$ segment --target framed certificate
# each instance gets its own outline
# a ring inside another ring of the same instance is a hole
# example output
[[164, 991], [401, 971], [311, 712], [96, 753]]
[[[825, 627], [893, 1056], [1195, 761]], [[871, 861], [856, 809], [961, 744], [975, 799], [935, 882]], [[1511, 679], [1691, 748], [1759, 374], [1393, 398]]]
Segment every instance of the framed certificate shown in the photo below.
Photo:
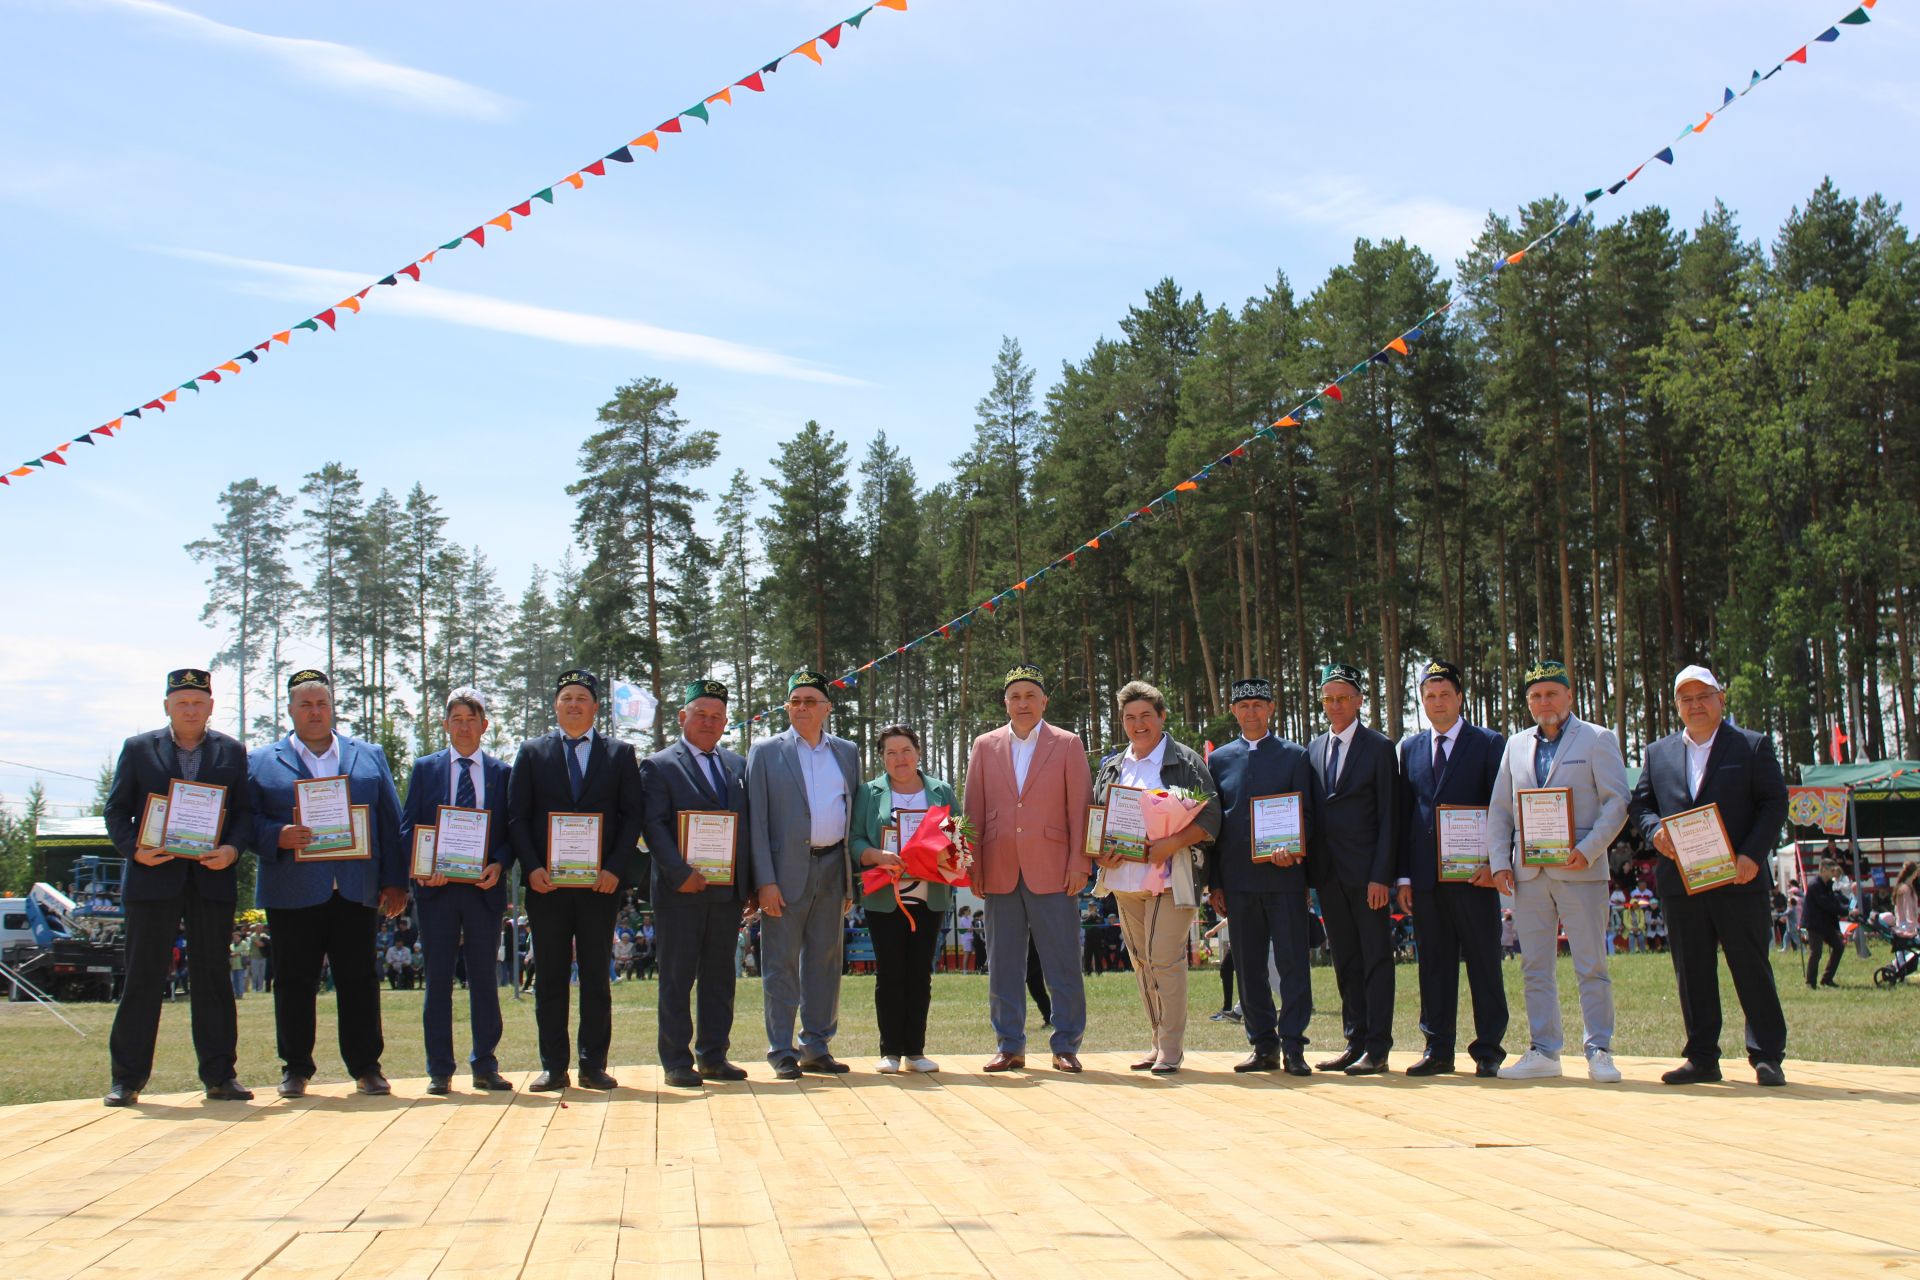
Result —
[[350, 844], [343, 850], [314, 853], [311, 844], [306, 850], [295, 850], [296, 861], [330, 861], [371, 860], [370, 834], [370, 807], [362, 805], [350, 806], [349, 815], [349, 826], [352, 836]]
[[1142, 804], [1144, 789], [1113, 784], [1107, 791], [1106, 819], [1101, 851], [1108, 855], [1117, 855], [1127, 860], [1144, 862], [1148, 858], [1145, 813]]
[[437, 808], [434, 868], [450, 880], [465, 882], [477, 881], [485, 871], [490, 847], [490, 816], [489, 810], [443, 805]]
[[899, 827], [891, 825], [881, 828], [880, 848], [885, 852], [897, 854], [901, 847]]
[[169, 784], [161, 848], [171, 856], [198, 860], [209, 856], [218, 845], [223, 821], [226, 787], [216, 784], [206, 784], [176, 779]]
[[410, 864], [410, 878], [419, 881], [427, 880], [435, 874], [436, 840], [436, 828], [425, 826], [416, 826], [413, 830], [413, 840]]
[[136, 844], [139, 848], [160, 849], [163, 842], [167, 808], [167, 797], [150, 793], [146, 799], [141, 820], [136, 835]]
[[1676, 865], [1687, 893], [1692, 895], [1737, 882], [1736, 856], [1716, 803], [1666, 817], [1662, 824], [1674, 847]]
[[351, 818], [352, 800], [348, 778], [344, 774], [322, 778], [296, 780], [294, 814], [298, 823], [312, 830], [312, 838], [307, 848], [309, 856], [343, 852], [353, 845]]
[[1565, 866], [1570, 862], [1574, 847], [1571, 790], [1566, 788], [1516, 789], [1515, 796], [1516, 817], [1521, 846], [1521, 864], [1529, 866]]
[[1289, 865], [1305, 854], [1301, 793], [1280, 793], [1252, 798], [1250, 810], [1252, 861]]
[[735, 883], [738, 828], [738, 814], [731, 811], [702, 811], [684, 810], [678, 814], [678, 838], [681, 855], [693, 870], [699, 872], [709, 885], [727, 886]]
[[1436, 809], [1436, 841], [1438, 849], [1438, 881], [1450, 883], [1469, 882], [1482, 867], [1490, 866], [1486, 835], [1489, 808], [1482, 806], [1438, 805]]
[[1100, 856], [1103, 851], [1107, 811], [1105, 806], [1089, 805], [1087, 809], [1087, 827], [1083, 850], [1084, 857], [1092, 858]]
[[591, 887], [596, 884], [601, 870], [602, 818], [600, 814], [574, 813], [549, 813], [547, 868], [550, 881], [557, 887]]
[[893, 809], [892, 814], [892, 825], [897, 827], [899, 834], [899, 844], [902, 848], [913, 839], [926, 815], [927, 810], [915, 809]]

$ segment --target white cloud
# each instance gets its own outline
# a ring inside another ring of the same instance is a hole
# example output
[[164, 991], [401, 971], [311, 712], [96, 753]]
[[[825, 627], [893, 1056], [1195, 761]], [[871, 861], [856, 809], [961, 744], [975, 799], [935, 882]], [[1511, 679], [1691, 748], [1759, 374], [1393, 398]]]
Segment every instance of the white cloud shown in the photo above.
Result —
[[1485, 213], [1435, 198], [1382, 195], [1357, 179], [1342, 175], [1320, 175], [1284, 188], [1265, 188], [1257, 194], [1262, 202], [1293, 220], [1341, 230], [1352, 236], [1379, 240], [1403, 237], [1428, 251], [1445, 270], [1466, 253], [1484, 226]]
[[[380, 313], [411, 315], [464, 326], [526, 336], [567, 345], [629, 350], [664, 359], [750, 374], [848, 386], [866, 385], [860, 380], [835, 373], [783, 354], [701, 334], [659, 327], [636, 321], [542, 307], [489, 296], [403, 281], [398, 286], [378, 288], [366, 301]], [[265, 296], [313, 302], [316, 297], [349, 295], [364, 287], [371, 274], [295, 265], [195, 250], [168, 250], [180, 256], [246, 272], [255, 278], [244, 287]]]
[[351, 93], [388, 99], [444, 115], [483, 120], [497, 119], [506, 114], [508, 99], [489, 91], [445, 75], [390, 62], [359, 48], [323, 40], [265, 34], [226, 24], [158, 0], [101, 0], [105, 3], [163, 21], [193, 38], [250, 51], [275, 60], [311, 82]]

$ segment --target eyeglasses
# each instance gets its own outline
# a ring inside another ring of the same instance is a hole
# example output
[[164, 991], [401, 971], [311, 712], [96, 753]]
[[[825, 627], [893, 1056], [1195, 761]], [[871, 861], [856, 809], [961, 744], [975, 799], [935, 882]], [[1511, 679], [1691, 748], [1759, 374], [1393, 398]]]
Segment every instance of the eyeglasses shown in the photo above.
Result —
[[786, 706], [792, 709], [817, 709], [826, 707], [830, 705], [826, 700], [817, 698], [809, 698], [799, 699], [788, 699]]

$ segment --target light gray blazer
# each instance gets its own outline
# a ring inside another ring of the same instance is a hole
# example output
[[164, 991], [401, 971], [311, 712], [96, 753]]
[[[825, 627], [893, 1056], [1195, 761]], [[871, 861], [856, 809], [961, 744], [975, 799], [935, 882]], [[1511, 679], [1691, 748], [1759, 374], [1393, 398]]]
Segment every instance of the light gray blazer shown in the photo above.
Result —
[[[804, 894], [813, 856], [810, 851], [811, 813], [804, 780], [796, 754], [797, 733], [792, 728], [752, 745], [747, 758], [748, 830], [755, 886], [777, 884], [785, 901], [796, 901]], [[852, 823], [851, 806], [859, 791], [858, 754], [853, 742], [827, 733], [826, 738], [845, 775], [849, 832]], [[841, 860], [847, 890], [844, 896], [853, 897], [852, 863], [843, 848]]]
[[[1490, 865], [1495, 872], [1511, 869], [1517, 880], [1529, 880], [1543, 872], [1557, 879], [1573, 881], [1605, 881], [1609, 875], [1607, 851], [1626, 823], [1630, 798], [1624, 759], [1614, 734], [1570, 716], [1547, 780], [1535, 780], [1534, 753], [1538, 737], [1537, 725], [1508, 737], [1490, 802], [1487, 831]], [[1515, 826], [1515, 790], [1561, 786], [1571, 790], [1576, 848], [1587, 858], [1588, 866], [1577, 871], [1564, 867], [1519, 866]]]

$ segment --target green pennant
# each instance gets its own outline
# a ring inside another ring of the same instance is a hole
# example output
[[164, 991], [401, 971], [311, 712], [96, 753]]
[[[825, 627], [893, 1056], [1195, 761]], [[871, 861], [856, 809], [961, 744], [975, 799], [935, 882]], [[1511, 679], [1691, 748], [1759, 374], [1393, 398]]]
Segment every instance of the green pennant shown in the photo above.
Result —
[[449, 242], [440, 245], [439, 248], [443, 250], [449, 250], [459, 248], [465, 237], [461, 237]]
[[534, 193], [533, 198], [541, 199], [550, 204], [554, 201], [553, 188], [548, 187]]
[[1584, 199], [1589, 203], [1596, 201], [1600, 198], [1604, 191], [1604, 188], [1597, 188], [1585, 192]]
[[862, 21], [872, 10], [873, 6], [868, 6], [853, 16], [845, 20], [845, 24], [854, 28], [858, 29]]
[[704, 103], [692, 107], [680, 113], [681, 116], [697, 117], [706, 123], [710, 123], [710, 115]]
[[1853, 11], [1838, 21], [1843, 25], [1863, 25], [1869, 22], [1870, 18], [1864, 7], [1858, 7]]
[[197, 380], [190, 380], [180, 385], [181, 389], [193, 390], [197, 393], [200, 389]]
[[34, 459], [26, 461], [23, 465], [31, 467], [44, 469], [45, 464], [43, 460]]
[[317, 333], [319, 325], [316, 319], [307, 319], [293, 326], [294, 329], [305, 329], [313, 331]]

